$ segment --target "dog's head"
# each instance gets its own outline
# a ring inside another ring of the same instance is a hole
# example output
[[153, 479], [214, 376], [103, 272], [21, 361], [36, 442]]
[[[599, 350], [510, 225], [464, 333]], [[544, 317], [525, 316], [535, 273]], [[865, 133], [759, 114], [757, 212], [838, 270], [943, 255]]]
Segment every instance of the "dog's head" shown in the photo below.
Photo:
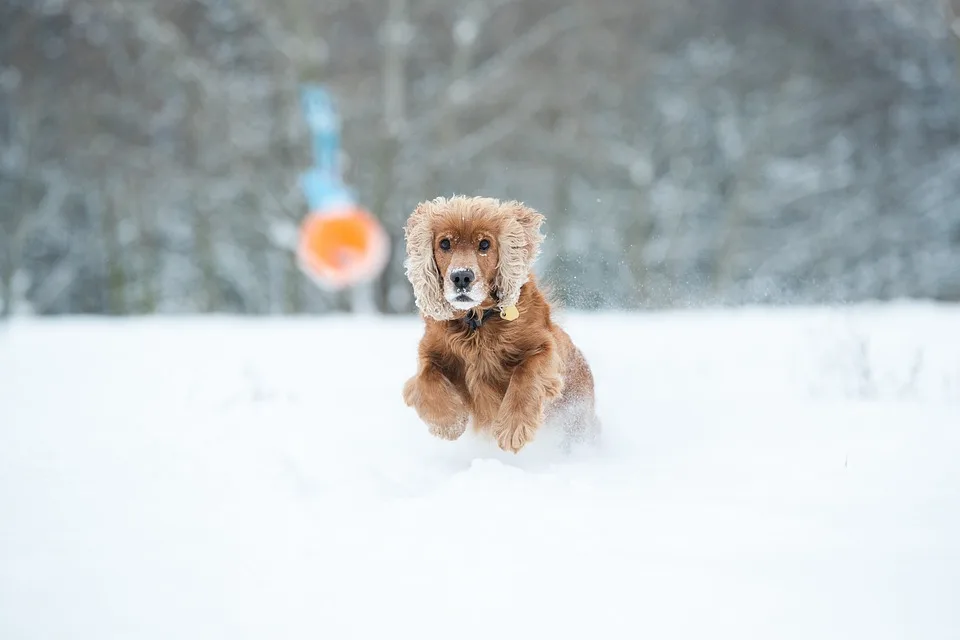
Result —
[[492, 198], [456, 196], [448, 199], [443, 197], [420, 203], [409, 217], [405, 230], [406, 250], [405, 270], [413, 287], [416, 304], [423, 314], [437, 320], [453, 319], [460, 312], [480, 306], [505, 308], [517, 304], [523, 284], [527, 282], [532, 265], [538, 255], [542, 236], [540, 227], [544, 219], [541, 214], [517, 201], [502, 202]]

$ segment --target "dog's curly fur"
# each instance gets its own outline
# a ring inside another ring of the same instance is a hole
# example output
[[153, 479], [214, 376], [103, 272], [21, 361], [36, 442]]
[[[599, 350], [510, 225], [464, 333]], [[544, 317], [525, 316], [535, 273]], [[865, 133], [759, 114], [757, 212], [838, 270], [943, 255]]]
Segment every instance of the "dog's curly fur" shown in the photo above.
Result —
[[[517, 453], [534, 437], [546, 420], [556, 419], [569, 438], [595, 437], [600, 427], [595, 412], [593, 375], [587, 362], [565, 331], [551, 321], [551, 304], [535, 280], [532, 269], [543, 239], [540, 229], [544, 216], [522, 203], [483, 197], [456, 196], [421, 202], [411, 214], [406, 227], [406, 272], [426, 327], [418, 347], [418, 372], [404, 384], [403, 396], [407, 405], [413, 407], [435, 436], [449, 440], [459, 439], [471, 421], [476, 430], [492, 434], [502, 449]], [[451, 284], [452, 275], [468, 269], [476, 279], [466, 295]], [[511, 321], [494, 312], [516, 306], [520, 316]]]

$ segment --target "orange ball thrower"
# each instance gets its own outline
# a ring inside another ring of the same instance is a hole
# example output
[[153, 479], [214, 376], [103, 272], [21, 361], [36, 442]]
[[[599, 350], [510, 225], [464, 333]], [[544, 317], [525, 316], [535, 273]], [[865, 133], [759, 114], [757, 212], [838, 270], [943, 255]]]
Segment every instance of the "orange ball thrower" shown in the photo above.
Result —
[[339, 117], [330, 96], [324, 88], [311, 85], [302, 88], [301, 99], [306, 122], [312, 133], [315, 165], [301, 176], [301, 187], [307, 199], [310, 211], [300, 225], [296, 254], [298, 266], [316, 285], [328, 290], [341, 290], [371, 281], [383, 271], [389, 259], [390, 239], [380, 222], [368, 211], [359, 205], [353, 194], [342, 181], [339, 168], [340, 134]]
[[301, 224], [297, 249], [297, 257], [299, 268], [318, 285], [327, 290], [338, 290], [374, 279], [384, 270], [389, 256], [389, 238], [377, 219], [364, 209], [354, 205], [349, 205], [308, 214]]

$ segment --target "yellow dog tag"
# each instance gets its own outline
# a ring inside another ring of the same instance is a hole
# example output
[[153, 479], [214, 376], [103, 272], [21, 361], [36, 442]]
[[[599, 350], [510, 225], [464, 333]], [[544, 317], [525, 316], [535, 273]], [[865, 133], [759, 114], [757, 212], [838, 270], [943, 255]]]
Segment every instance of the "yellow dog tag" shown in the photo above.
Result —
[[500, 315], [502, 319], [509, 321], [513, 321], [519, 317], [519, 312], [516, 306], [511, 305], [502, 309]]

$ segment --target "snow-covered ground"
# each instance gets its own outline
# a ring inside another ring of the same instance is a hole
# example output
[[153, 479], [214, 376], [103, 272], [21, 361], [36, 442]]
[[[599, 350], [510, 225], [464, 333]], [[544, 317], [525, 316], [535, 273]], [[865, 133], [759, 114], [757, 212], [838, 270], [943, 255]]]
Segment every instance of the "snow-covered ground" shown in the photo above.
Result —
[[593, 315], [568, 313], [561, 318], [594, 367], [605, 430], [601, 448], [562, 455], [547, 435], [515, 457], [473, 437], [452, 443], [433, 440], [400, 398], [403, 381], [413, 372], [419, 327], [415, 318], [242, 319], [215, 317], [123, 321], [81, 318], [16, 322], [0, 331], [0, 639], [387, 639], [546, 638], [948, 640], [960, 639], [960, 309], [918, 303], [853, 308]]

